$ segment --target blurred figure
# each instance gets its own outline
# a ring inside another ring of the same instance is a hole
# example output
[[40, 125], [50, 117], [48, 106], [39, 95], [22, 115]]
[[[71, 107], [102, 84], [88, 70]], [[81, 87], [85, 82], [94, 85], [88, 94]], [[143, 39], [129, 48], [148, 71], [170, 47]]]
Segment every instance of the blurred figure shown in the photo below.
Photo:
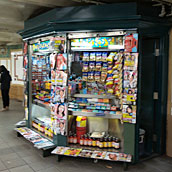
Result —
[[1, 112], [4, 111], [9, 110], [9, 93], [11, 80], [12, 80], [8, 70], [6, 69], [4, 65], [1, 65], [0, 67], [0, 71], [1, 77], [0, 75], [1, 90], [3, 104], [3, 108], [2, 108]]

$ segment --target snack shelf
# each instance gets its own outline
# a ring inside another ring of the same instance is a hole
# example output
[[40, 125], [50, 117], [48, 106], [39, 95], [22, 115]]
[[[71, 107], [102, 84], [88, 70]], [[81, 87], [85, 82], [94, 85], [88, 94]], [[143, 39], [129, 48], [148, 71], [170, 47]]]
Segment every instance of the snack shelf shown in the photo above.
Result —
[[115, 99], [116, 97], [117, 96], [105, 95], [101, 95], [87, 94], [74, 94], [73, 97], [80, 98], [94, 98], [107, 99]]
[[105, 114], [101, 113], [89, 112], [75, 111], [69, 109], [70, 112], [72, 112], [72, 115], [75, 116], [81, 116], [94, 117], [98, 117], [112, 119], [121, 119], [122, 115], [123, 114], [107, 114], [103, 113]]
[[49, 105], [51, 104], [45, 104], [39, 100], [37, 102], [37, 98], [36, 100], [33, 100], [33, 104], [46, 108], [50, 110], [51, 110], [50, 106]]

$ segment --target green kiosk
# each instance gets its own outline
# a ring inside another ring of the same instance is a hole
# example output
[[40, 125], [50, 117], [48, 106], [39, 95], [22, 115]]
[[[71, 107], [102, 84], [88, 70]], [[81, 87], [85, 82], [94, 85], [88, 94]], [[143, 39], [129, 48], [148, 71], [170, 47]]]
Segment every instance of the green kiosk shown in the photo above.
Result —
[[134, 163], [139, 161], [165, 152], [166, 105], [167, 99], [168, 38], [169, 22], [165, 19], [159, 18], [154, 7], [144, 7], [136, 3], [116, 3], [116, 4], [92, 6], [57, 8], [46, 13], [26, 21], [24, 30], [20, 32], [24, 41], [25, 99], [25, 113], [27, 121], [27, 127], [16, 129], [18, 133], [22, 135], [33, 143], [35, 147], [39, 148], [44, 150], [44, 156], [49, 155], [48, 151], [57, 155], [58, 159], [62, 156], [68, 156], [92, 158], [96, 161], [99, 159], [114, 161], [123, 161], [125, 166], [130, 162]]

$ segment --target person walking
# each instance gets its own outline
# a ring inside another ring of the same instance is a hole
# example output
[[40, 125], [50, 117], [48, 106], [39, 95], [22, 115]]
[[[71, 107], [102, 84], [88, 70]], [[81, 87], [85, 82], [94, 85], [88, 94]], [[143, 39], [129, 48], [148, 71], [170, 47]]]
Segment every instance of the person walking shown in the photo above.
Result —
[[0, 71], [1, 77], [0, 75], [1, 90], [3, 104], [3, 108], [2, 108], [1, 112], [4, 111], [9, 110], [9, 93], [11, 80], [12, 80], [8, 70], [6, 69], [4, 65], [1, 65], [0, 67]]

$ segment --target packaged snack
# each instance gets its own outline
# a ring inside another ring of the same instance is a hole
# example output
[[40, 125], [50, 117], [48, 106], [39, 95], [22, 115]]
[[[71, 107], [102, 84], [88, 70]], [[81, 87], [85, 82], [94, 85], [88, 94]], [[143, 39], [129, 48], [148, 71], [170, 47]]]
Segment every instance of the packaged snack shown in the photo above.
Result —
[[114, 59], [116, 61], [117, 61], [119, 57], [118, 55], [119, 54], [115, 52]]
[[90, 53], [90, 61], [96, 61], [96, 54], [97, 53], [94, 52]]
[[113, 94], [114, 90], [112, 88], [108, 88], [107, 93], [112, 94]]
[[114, 65], [109, 65], [108, 63], [108, 70], [112, 70], [113, 66]]
[[92, 61], [90, 62], [89, 63], [89, 71], [94, 71], [95, 69], [95, 63], [96, 62]]
[[102, 73], [98, 71], [96, 72], [95, 73], [95, 81], [100, 82], [101, 74]]
[[119, 75], [113, 75], [113, 79], [119, 78]]
[[102, 66], [102, 62], [100, 61], [98, 62], [96, 62], [96, 71], [101, 71]]
[[89, 70], [88, 66], [88, 62], [83, 62], [83, 67], [82, 72], [88, 72], [88, 68]]
[[108, 64], [112, 64], [113, 62], [113, 61], [115, 54], [114, 52], [111, 52], [107, 58], [107, 60]]
[[102, 53], [101, 52], [97, 52], [96, 55], [96, 61], [102, 61]]
[[113, 74], [108, 74], [107, 77], [107, 81], [106, 79], [107, 82], [113, 80]]
[[108, 53], [107, 52], [103, 52], [102, 55], [102, 60], [103, 62], [107, 62], [107, 57]]
[[115, 70], [116, 69], [121, 70], [122, 66], [122, 64], [118, 64], [114, 66], [113, 69]]
[[113, 86], [113, 80], [108, 81], [106, 82], [106, 86], [110, 87], [111, 89]]
[[108, 74], [112, 74], [113, 72], [113, 70], [108, 70]]
[[101, 82], [104, 83], [106, 79], [107, 76], [107, 72], [101, 72]]
[[90, 72], [88, 72], [88, 81], [90, 82], [94, 82], [94, 72], [92, 71]]
[[81, 60], [85, 61], [89, 61], [89, 52], [84, 52], [83, 55], [83, 59]]
[[102, 71], [107, 71], [108, 67], [108, 66], [107, 62], [103, 62], [102, 69]]
[[85, 81], [87, 81], [88, 77], [88, 73], [87, 72], [83, 72], [82, 76], [82, 80]]
[[115, 69], [112, 74], [114, 75], [118, 75], [119, 73], [120, 72], [116, 69]]

